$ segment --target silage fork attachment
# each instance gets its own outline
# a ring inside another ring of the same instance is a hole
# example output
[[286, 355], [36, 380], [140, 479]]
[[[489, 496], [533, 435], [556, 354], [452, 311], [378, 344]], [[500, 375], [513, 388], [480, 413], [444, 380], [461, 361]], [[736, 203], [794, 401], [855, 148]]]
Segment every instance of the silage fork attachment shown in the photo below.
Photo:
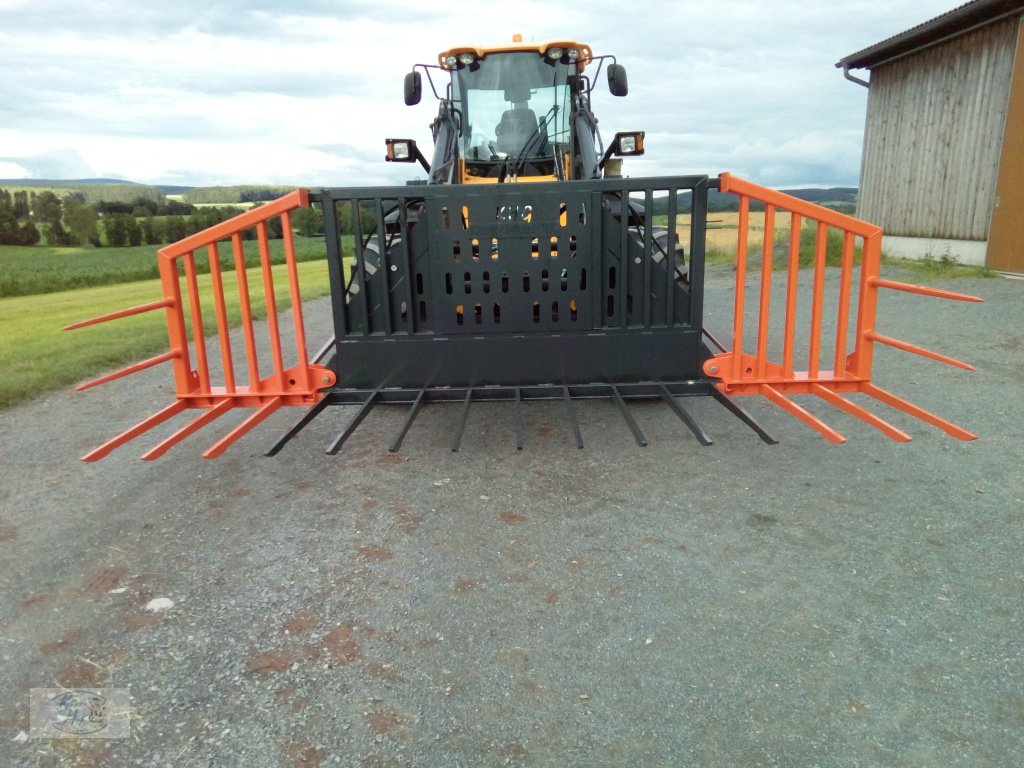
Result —
[[[425, 187], [325, 190], [315, 197], [325, 208], [335, 337], [312, 360], [308, 357], [290, 213], [310, 204], [311, 194], [302, 189], [157, 251], [163, 295], [159, 300], [67, 326], [78, 328], [153, 311], [165, 312], [169, 351], [77, 387], [81, 390], [167, 362], [172, 363], [176, 401], [82, 457], [91, 462], [190, 409], [201, 412], [141, 456], [150, 461], [233, 409], [256, 409], [202, 454], [213, 459], [283, 406], [307, 406], [308, 412], [270, 451], [274, 453], [327, 406], [361, 404], [355, 417], [328, 452], [333, 454], [378, 401], [411, 404], [403, 430], [390, 449], [396, 450], [423, 403], [439, 401], [463, 403], [457, 445], [471, 400], [500, 399], [515, 401], [518, 447], [522, 447], [521, 400], [563, 399], [579, 446], [583, 444], [572, 401], [597, 396], [616, 400], [639, 446], [647, 442], [626, 409], [624, 397], [658, 398], [666, 401], [704, 445], [712, 442], [676, 400], [685, 395], [711, 395], [770, 443], [775, 441], [734, 402], [734, 396], [761, 395], [835, 443], [846, 439], [791, 398], [811, 394], [902, 442], [912, 438], [848, 397], [856, 392], [931, 424], [964, 441], [975, 435], [872, 384], [873, 345], [882, 344], [972, 371], [970, 365], [887, 336], [875, 329], [879, 291], [892, 290], [958, 301], [981, 301], [976, 297], [883, 279], [879, 275], [882, 231], [874, 225], [722, 173], [717, 180], [706, 177], [496, 185], [491, 190]], [[707, 189], [716, 187], [739, 198], [739, 227], [731, 350], [704, 331], [702, 312]], [[267, 224], [280, 218], [285, 260], [284, 273], [292, 314], [291, 332], [281, 328]], [[690, 231], [684, 277], [671, 264], [683, 220], [676, 203], [684, 189], [690, 192]], [[773, 295], [776, 218], [789, 215], [782, 301]], [[747, 263], [751, 201], [765, 205], [760, 270]], [[335, 215], [340, 209], [351, 213], [355, 250], [347, 286]], [[652, 212], [658, 191], [669, 195], [667, 251], [656, 247]], [[254, 229], [260, 266], [246, 272], [244, 232]], [[241, 344], [232, 344], [228, 296], [237, 291]], [[813, 266], [800, 274], [800, 242], [806, 231], [813, 241]], [[842, 241], [839, 267], [826, 267], [830, 231]], [[475, 362], [473, 350], [488, 347], [490, 371], [454, 368]], [[377, 235], [361, 236], [359, 220], [368, 203]], [[254, 298], [266, 307], [266, 330], [256, 331]], [[210, 277], [198, 275], [196, 253], [208, 255]], [[508, 210], [533, 212], [514, 221], [502, 216]], [[700, 343], [703, 334], [720, 350], [717, 355]], [[536, 373], [530, 381], [516, 376], [531, 365]], [[431, 380], [437, 370], [450, 373], [451, 380]], [[439, 350], [452, 349], [442, 365]], [[415, 198], [417, 217], [407, 215]], [[796, 368], [806, 353], [806, 371]]]

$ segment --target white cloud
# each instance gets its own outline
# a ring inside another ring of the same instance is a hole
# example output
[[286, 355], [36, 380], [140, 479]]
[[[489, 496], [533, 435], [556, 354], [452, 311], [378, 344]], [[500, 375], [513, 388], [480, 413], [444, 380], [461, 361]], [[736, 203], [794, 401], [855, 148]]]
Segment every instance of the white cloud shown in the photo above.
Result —
[[528, 40], [573, 37], [590, 43], [597, 53], [614, 53], [630, 72], [631, 95], [615, 100], [599, 85], [595, 106], [606, 138], [619, 129], [646, 129], [648, 156], [627, 163], [630, 175], [735, 170], [772, 185], [857, 183], [866, 90], [845, 81], [833, 65], [839, 58], [951, 8], [947, 0], [850, 0], [843, 4], [756, 0], [672, 4], [594, 0], [584, 9], [535, 0], [449, 3], [441, 7], [397, 0], [344, 3], [310, 0], [283, 5], [267, 0], [154, 4], [49, 2], [45, 4], [0, 0], [0, 49], [6, 53], [0, 96], [6, 112], [0, 139], [6, 158], [36, 176], [40, 168], [21, 158], [80, 158], [78, 168], [153, 183], [203, 184], [257, 181], [319, 185], [401, 183], [412, 171], [382, 163], [384, 136], [409, 136], [429, 146], [432, 104], [406, 109], [401, 100], [401, 79], [412, 64], [434, 62], [438, 50], [457, 44], [493, 44], [518, 31]]
[[27, 170], [22, 166], [16, 163], [7, 161], [0, 160], [0, 178], [9, 179], [17, 179], [28, 178], [29, 174]]

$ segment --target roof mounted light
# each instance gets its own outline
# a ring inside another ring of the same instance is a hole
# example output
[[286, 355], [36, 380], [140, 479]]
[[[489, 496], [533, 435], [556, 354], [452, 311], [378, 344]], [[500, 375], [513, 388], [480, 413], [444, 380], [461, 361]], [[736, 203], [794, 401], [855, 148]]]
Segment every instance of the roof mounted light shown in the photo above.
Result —
[[471, 52], [463, 52], [458, 55], [458, 59], [459, 63], [465, 66], [472, 65], [476, 60], [476, 56]]
[[450, 54], [444, 57], [444, 66], [450, 69], [456, 67], [458, 63], [458, 58], [454, 55]]
[[574, 48], [567, 49], [567, 57], [570, 62], [576, 62], [579, 58], [580, 54], [579, 50]]
[[561, 47], [551, 47], [545, 52], [548, 58], [556, 61], [562, 58], [564, 51]]

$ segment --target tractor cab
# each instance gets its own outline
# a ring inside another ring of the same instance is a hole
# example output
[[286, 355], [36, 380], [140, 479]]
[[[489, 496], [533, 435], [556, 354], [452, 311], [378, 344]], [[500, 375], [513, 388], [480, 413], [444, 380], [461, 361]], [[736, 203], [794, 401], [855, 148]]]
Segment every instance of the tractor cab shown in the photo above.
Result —
[[[612, 95], [623, 96], [629, 91], [624, 68], [608, 56], [595, 57], [588, 45], [567, 41], [525, 45], [517, 34], [512, 44], [495, 48], [455, 47], [439, 54], [437, 65], [417, 65], [405, 78], [405, 100], [408, 105], [420, 103], [424, 73], [441, 106], [432, 125], [435, 147], [430, 164], [410, 139], [387, 139], [388, 161], [420, 162], [430, 175], [430, 183], [470, 184], [600, 178], [607, 160], [613, 155], [643, 154], [643, 133], [617, 134], [605, 152], [589, 103], [593, 85], [585, 70], [590, 65], [599, 72], [608, 58], [607, 75]], [[439, 92], [431, 72], [448, 74], [450, 82]]]

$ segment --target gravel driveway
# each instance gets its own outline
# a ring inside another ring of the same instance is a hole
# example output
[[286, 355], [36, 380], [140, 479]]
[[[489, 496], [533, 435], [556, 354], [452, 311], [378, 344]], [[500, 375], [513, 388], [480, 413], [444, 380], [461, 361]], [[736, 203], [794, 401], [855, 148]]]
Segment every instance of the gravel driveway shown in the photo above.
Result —
[[[351, 412], [332, 408], [273, 460], [261, 455], [295, 414], [279, 414], [214, 462], [198, 456], [216, 435], [199, 435], [152, 464], [136, 458], [154, 439], [126, 447], [94, 466], [76, 457], [171, 400], [170, 374], [162, 367], [82, 394], [59, 392], [0, 414], [0, 724], [0, 766], [685, 766], [1019, 766], [1024, 764], [1024, 281], [997, 279], [935, 283], [985, 297], [986, 304], [966, 305], [892, 293], [884, 297], [879, 330], [974, 362], [974, 374], [885, 349], [877, 354], [878, 383], [981, 434], [965, 444], [910, 418], [879, 409], [916, 438], [902, 445], [824, 405], [813, 407], [850, 439], [836, 447], [762, 400], [744, 403], [782, 443], [768, 447], [712, 400], [691, 403], [715, 444], [703, 449], [663, 403], [633, 408], [651, 444], [639, 449], [613, 403], [592, 402], [578, 408], [586, 449], [577, 451], [561, 404], [531, 403], [525, 407], [526, 451], [515, 451], [512, 411], [502, 403], [474, 406], [460, 454], [448, 450], [459, 407], [425, 408], [397, 456], [384, 450], [405, 412], [378, 408], [336, 458], [322, 453]], [[27, 739], [31, 687], [131, 688], [131, 739]], [[729, 274], [712, 270], [708, 286], [709, 327], [724, 331]], [[310, 304], [314, 341], [328, 318], [323, 301]], [[145, 610], [158, 597], [174, 602], [164, 611]]]

